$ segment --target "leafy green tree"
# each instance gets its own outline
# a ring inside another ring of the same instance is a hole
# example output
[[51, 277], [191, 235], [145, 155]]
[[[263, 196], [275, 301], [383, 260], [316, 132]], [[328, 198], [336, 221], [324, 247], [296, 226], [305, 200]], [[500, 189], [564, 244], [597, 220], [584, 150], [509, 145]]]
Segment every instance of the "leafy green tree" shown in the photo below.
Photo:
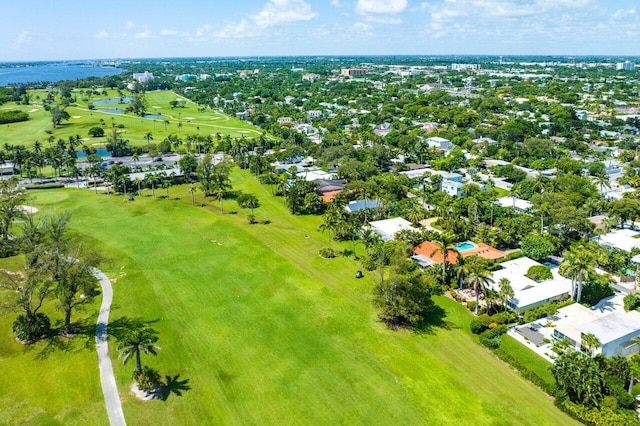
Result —
[[521, 249], [526, 256], [538, 261], [544, 260], [555, 252], [555, 247], [549, 238], [538, 234], [530, 234], [522, 239]]
[[96, 126], [89, 129], [88, 134], [92, 137], [103, 137], [105, 133], [103, 128], [98, 126]]
[[58, 105], [54, 105], [49, 111], [51, 114], [51, 120], [54, 128], [61, 124], [61, 122], [70, 119], [70, 116], [66, 110], [62, 107]]
[[423, 275], [412, 266], [403, 265], [402, 267], [394, 267], [394, 271], [387, 280], [383, 280], [375, 286], [373, 294], [373, 303], [379, 310], [379, 316], [389, 327], [417, 326], [426, 320], [435, 306], [431, 298], [435, 291], [436, 286], [434, 282], [429, 280], [427, 275]]
[[185, 177], [189, 178], [197, 171], [198, 167], [198, 163], [196, 157], [190, 154], [182, 156], [178, 162], [180, 169]]
[[144, 117], [146, 113], [147, 109], [147, 102], [144, 93], [139, 93], [134, 95], [131, 101], [127, 107], [125, 111], [131, 112], [140, 117]]
[[144, 328], [132, 330], [124, 336], [124, 338], [118, 343], [117, 350], [120, 351], [118, 358], [122, 358], [124, 365], [134, 356], [136, 363], [135, 375], [140, 375], [142, 372], [141, 353], [156, 355], [159, 347], [154, 344], [158, 341], [158, 339], [156, 331], [151, 328], [145, 327]]
[[210, 154], [206, 154], [201, 161], [197, 169], [197, 173], [200, 184], [205, 196], [210, 196], [214, 195], [221, 201], [225, 197], [227, 192], [231, 187], [229, 176], [231, 169], [231, 164], [225, 161], [223, 161], [217, 164], [213, 164], [212, 157]]
[[19, 180], [15, 175], [10, 178], [0, 180], [0, 234], [6, 242], [9, 238], [9, 231], [12, 224], [17, 220], [24, 217], [24, 210], [20, 207], [27, 202], [28, 196], [25, 190], [19, 186]]
[[599, 402], [606, 394], [606, 384], [603, 372], [597, 361], [587, 354], [577, 351], [569, 351], [559, 356], [551, 370], [559, 389], [567, 395], [571, 401], [580, 404], [590, 407], [598, 406]]

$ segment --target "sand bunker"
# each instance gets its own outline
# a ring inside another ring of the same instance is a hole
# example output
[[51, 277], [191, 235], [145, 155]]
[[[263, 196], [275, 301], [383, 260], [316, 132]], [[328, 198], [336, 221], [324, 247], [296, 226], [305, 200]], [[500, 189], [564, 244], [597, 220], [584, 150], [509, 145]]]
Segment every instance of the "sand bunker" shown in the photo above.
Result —
[[72, 116], [72, 118], [77, 119], [82, 118], [82, 116]]
[[19, 208], [21, 211], [27, 214], [34, 214], [38, 212], [38, 210], [36, 207], [24, 205], [20, 205]]

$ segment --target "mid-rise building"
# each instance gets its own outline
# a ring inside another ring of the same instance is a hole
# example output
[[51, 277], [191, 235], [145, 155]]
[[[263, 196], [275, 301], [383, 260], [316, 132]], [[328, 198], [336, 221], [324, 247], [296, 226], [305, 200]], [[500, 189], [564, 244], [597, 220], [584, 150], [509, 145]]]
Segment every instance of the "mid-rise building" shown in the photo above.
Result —
[[341, 75], [344, 76], [350, 76], [350, 77], [354, 76], [365, 75], [367, 71], [365, 70], [367, 69], [359, 68], [345, 68], [341, 69]]

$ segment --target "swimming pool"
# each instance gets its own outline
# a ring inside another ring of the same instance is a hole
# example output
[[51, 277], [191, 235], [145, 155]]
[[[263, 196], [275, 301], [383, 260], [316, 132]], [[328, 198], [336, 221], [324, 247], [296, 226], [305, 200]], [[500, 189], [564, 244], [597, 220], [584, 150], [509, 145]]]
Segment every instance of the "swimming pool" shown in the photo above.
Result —
[[473, 243], [469, 241], [466, 241], [455, 246], [455, 250], [456, 250], [460, 252], [472, 249], [477, 247], [476, 244]]

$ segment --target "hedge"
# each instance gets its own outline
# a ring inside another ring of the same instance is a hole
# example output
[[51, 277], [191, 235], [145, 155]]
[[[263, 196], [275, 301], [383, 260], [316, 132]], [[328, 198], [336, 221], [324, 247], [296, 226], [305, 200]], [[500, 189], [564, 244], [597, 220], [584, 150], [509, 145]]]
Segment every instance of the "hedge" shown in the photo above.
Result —
[[64, 188], [64, 184], [58, 183], [50, 183], [46, 184], [36, 184], [26, 185], [26, 189], [30, 190], [47, 189], [51, 189]]

